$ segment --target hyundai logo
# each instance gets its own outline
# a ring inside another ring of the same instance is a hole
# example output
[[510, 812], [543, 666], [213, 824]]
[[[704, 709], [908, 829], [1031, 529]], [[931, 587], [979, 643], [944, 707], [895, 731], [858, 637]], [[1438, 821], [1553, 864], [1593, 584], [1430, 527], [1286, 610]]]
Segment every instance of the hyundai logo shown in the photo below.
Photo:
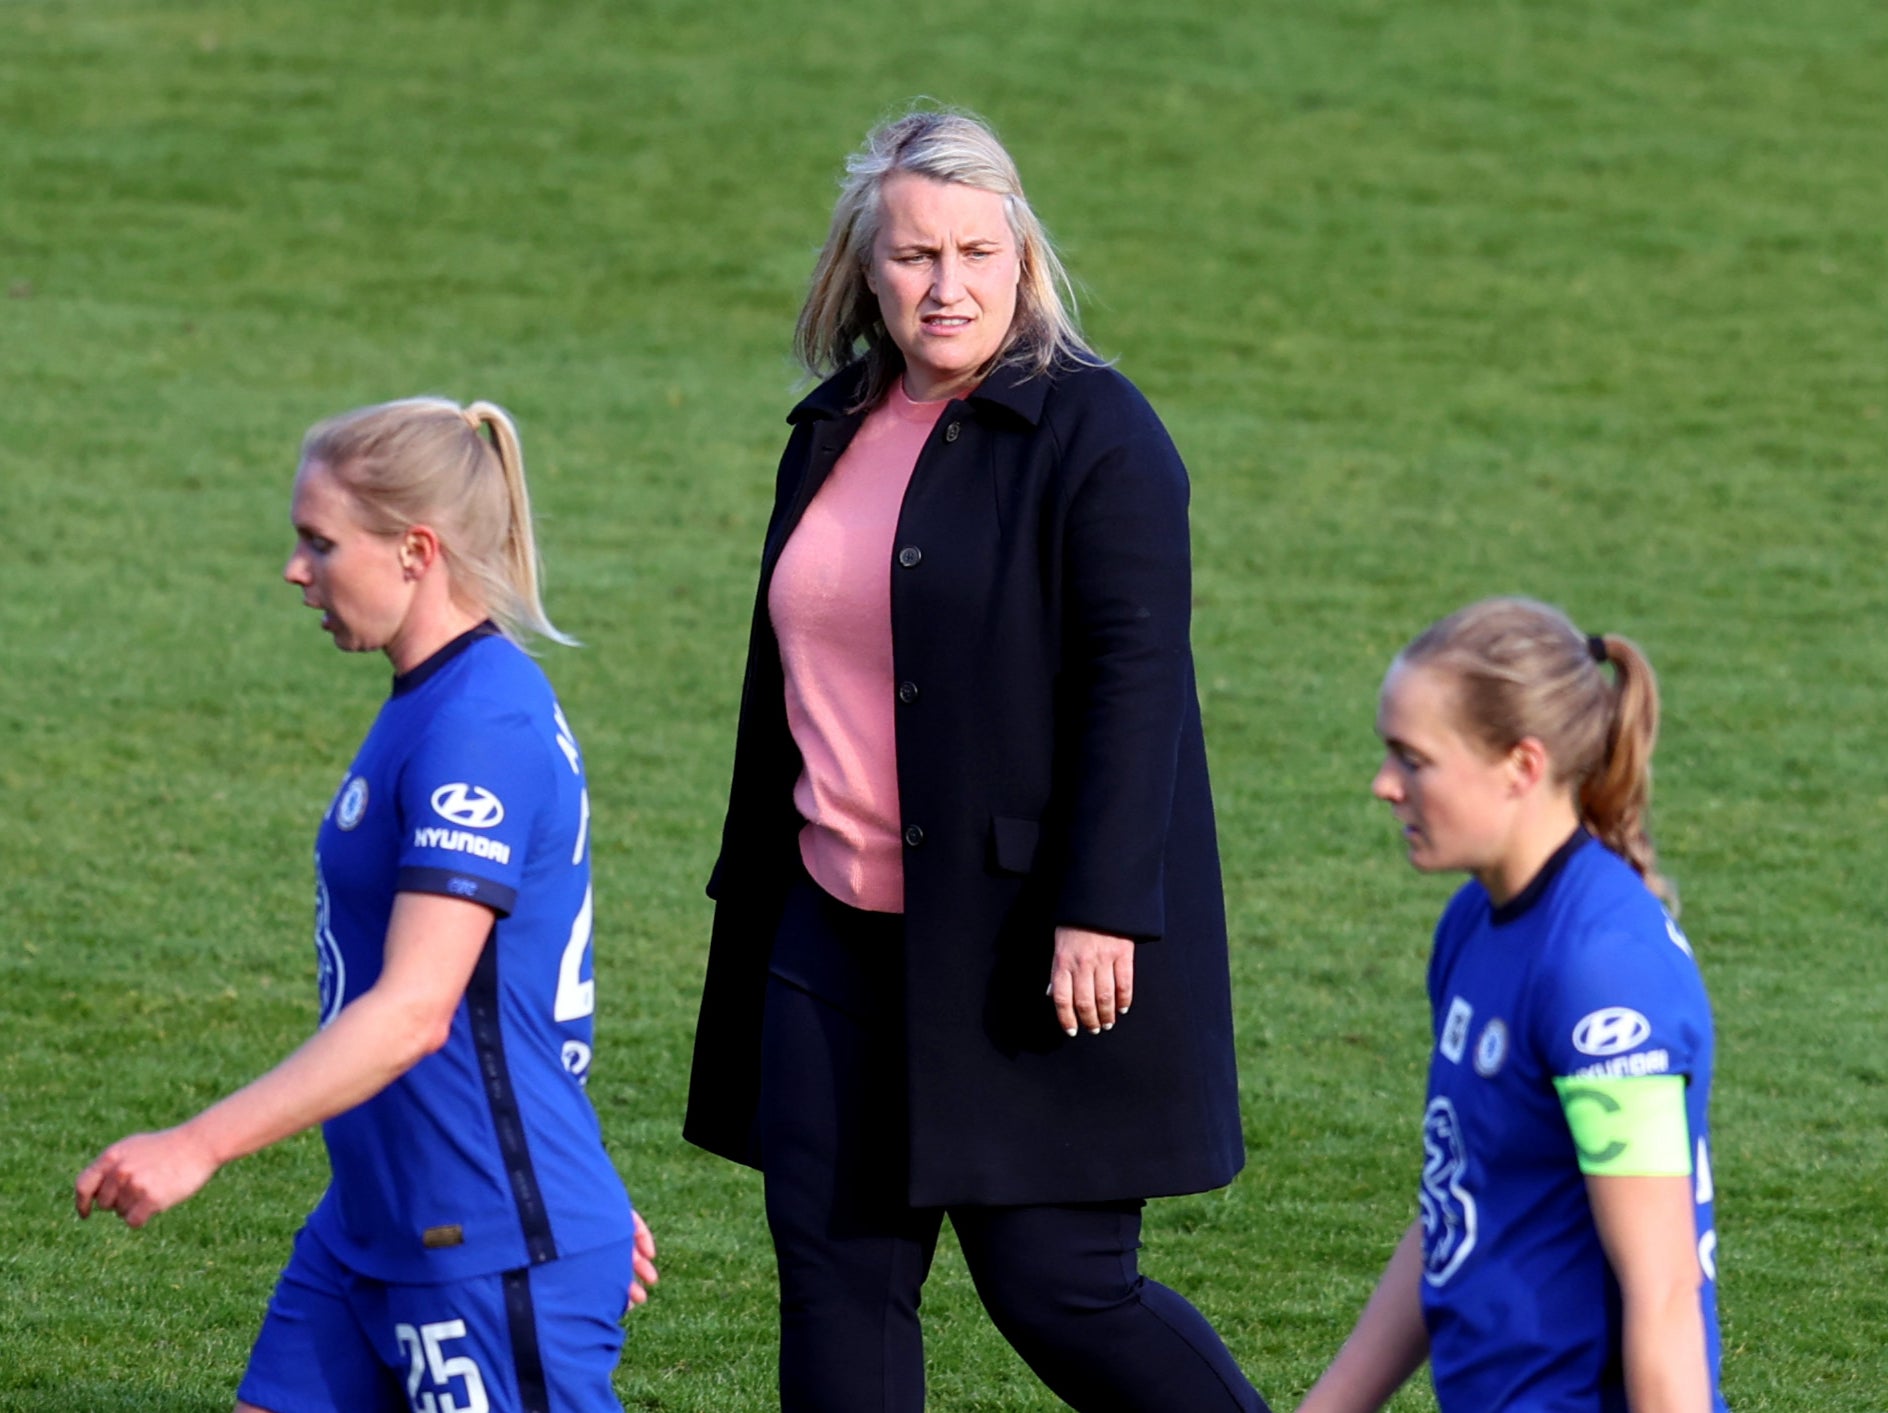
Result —
[[1640, 1012], [1627, 1007], [1608, 1007], [1588, 1014], [1577, 1023], [1572, 1032], [1573, 1043], [1578, 1050], [1587, 1055], [1602, 1057], [1622, 1054], [1642, 1044], [1651, 1034], [1651, 1024]]
[[499, 798], [486, 788], [460, 783], [442, 785], [434, 791], [430, 801], [436, 813], [450, 822], [467, 828], [488, 829], [497, 826], [504, 819], [504, 808]]

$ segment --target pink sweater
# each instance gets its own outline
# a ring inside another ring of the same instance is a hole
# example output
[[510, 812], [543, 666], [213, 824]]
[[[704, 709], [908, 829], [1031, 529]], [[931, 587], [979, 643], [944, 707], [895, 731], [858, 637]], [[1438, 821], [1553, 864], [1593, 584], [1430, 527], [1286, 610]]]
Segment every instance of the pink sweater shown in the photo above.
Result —
[[901, 380], [867, 417], [806, 510], [781, 553], [769, 589], [769, 611], [784, 667], [787, 720], [805, 767], [794, 789], [795, 805], [808, 822], [800, 835], [801, 858], [814, 881], [840, 901], [863, 911], [903, 912], [903, 865], [897, 773], [889, 572], [900, 510], [918, 455], [948, 400], [916, 404], [905, 395]]

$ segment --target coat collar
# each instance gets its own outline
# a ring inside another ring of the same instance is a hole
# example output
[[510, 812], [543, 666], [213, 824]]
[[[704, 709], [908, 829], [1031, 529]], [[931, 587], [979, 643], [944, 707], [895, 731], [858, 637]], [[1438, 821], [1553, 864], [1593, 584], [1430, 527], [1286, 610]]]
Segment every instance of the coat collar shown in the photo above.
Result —
[[[1011, 364], [999, 365], [982, 384], [963, 401], [999, 408], [1033, 426], [1039, 425], [1055, 372], [1037, 376]], [[826, 380], [799, 402], [787, 416], [788, 423], [846, 418], [864, 383], [865, 363], [860, 359]]]

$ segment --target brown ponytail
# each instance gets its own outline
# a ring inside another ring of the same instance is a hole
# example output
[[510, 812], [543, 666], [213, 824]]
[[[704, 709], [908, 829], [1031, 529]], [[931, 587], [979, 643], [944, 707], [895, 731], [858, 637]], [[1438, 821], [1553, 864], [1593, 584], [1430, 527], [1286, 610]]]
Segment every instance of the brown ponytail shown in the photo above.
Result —
[[1449, 672], [1458, 682], [1462, 732], [1499, 754], [1529, 736], [1542, 742], [1554, 764], [1555, 780], [1572, 783], [1581, 824], [1631, 865], [1656, 895], [1675, 909], [1676, 891], [1658, 869], [1648, 829], [1652, 755], [1658, 730], [1659, 706], [1656, 680], [1648, 660], [1630, 640], [1615, 635], [1587, 638], [1559, 609], [1525, 598], [1496, 598], [1480, 601], [1430, 626], [1404, 649], [1399, 660]]
[[1581, 783], [1577, 802], [1582, 821], [1591, 833], [1633, 865], [1656, 894], [1675, 907], [1676, 891], [1657, 869], [1656, 854], [1649, 832], [1651, 761], [1658, 733], [1660, 709], [1656, 679], [1648, 660], [1631, 640], [1612, 634], [1601, 638], [1614, 680], [1609, 689], [1610, 720], [1601, 759]]

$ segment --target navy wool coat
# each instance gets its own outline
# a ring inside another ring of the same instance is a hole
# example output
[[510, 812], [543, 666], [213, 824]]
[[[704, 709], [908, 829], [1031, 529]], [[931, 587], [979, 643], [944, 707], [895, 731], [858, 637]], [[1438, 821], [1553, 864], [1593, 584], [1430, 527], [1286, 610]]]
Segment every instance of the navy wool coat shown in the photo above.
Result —
[[[1186, 470], [1159, 420], [1136, 388], [1113, 369], [1082, 365], [1031, 378], [1005, 368], [943, 412], [920, 455], [901, 509], [890, 569], [899, 792], [905, 844], [903, 1013], [910, 1125], [885, 1141], [906, 1144], [912, 1205], [1072, 1203], [1195, 1192], [1227, 1184], [1243, 1164], [1222, 889], [1189, 634], [1190, 576]], [[684, 1131], [690, 1141], [742, 1163], [765, 1165], [754, 1141], [764, 994], [773, 932], [798, 865], [799, 818], [791, 794], [802, 765], [786, 723], [782, 667], [767, 610], [768, 582], [785, 541], [860, 423], [857, 365], [821, 385], [793, 410], [762, 557], [721, 851], [708, 892], [717, 900]], [[1065, 1037], [1045, 996], [1058, 923], [1136, 938], [1134, 1003], [1110, 1033]]]

